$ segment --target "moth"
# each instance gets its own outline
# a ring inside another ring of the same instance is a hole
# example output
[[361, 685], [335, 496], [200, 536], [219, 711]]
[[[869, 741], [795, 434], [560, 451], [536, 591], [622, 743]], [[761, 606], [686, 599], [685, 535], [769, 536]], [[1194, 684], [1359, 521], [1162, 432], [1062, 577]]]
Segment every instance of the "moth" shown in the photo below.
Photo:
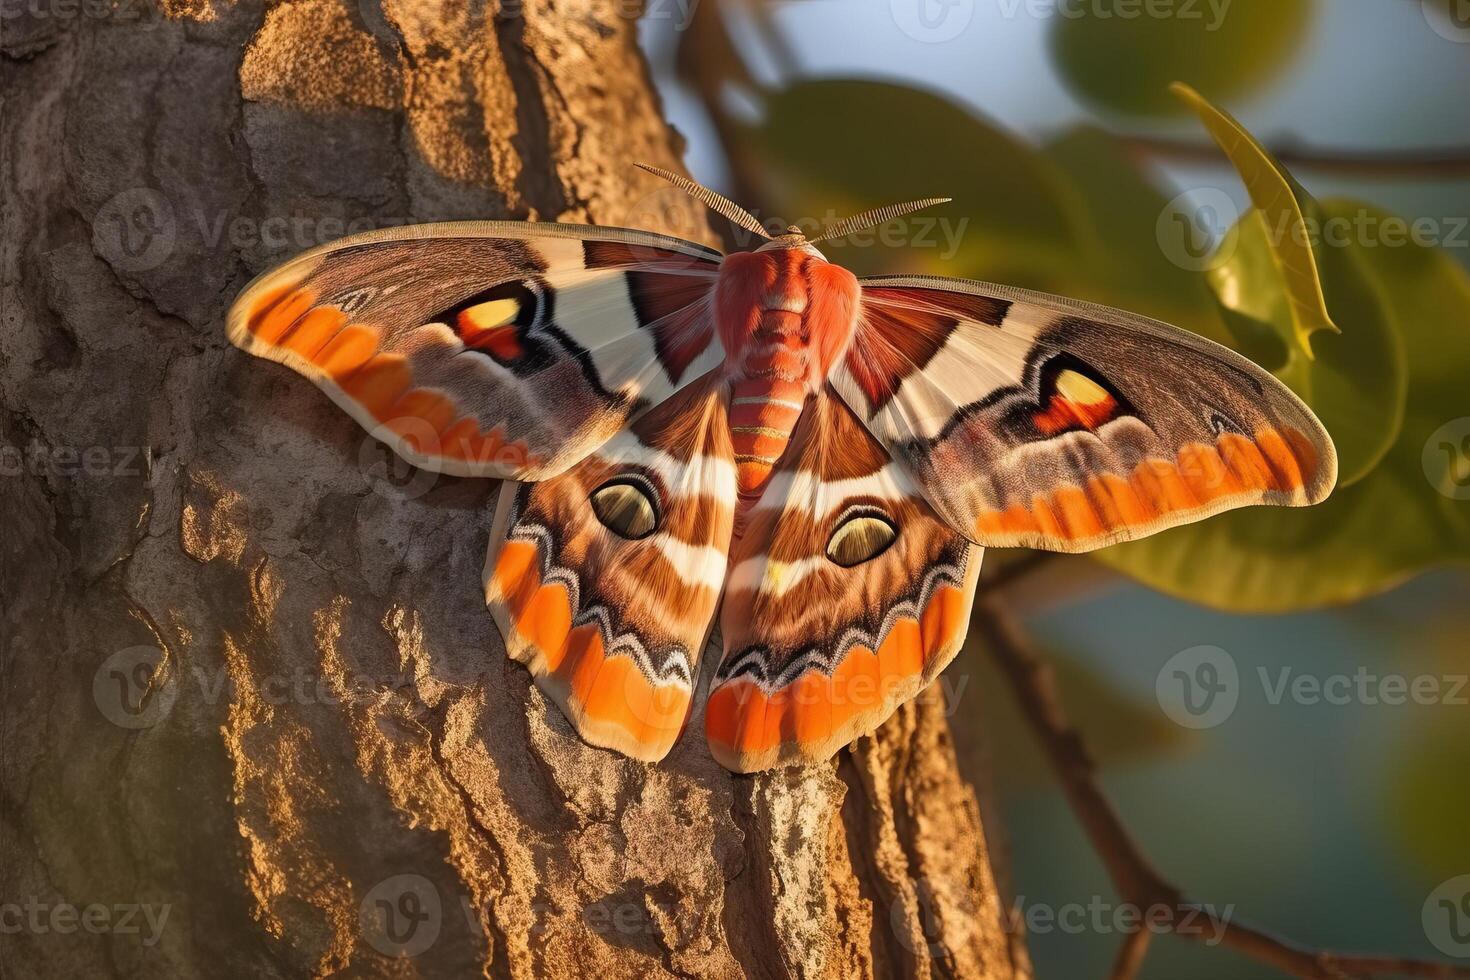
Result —
[[717, 620], [723, 649], [704, 700], [704, 729], [714, 757], [739, 773], [827, 758], [880, 723], [934, 679], [962, 646], [984, 546], [1087, 551], [1250, 504], [1307, 505], [1323, 500], [1336, 481], [1336, 451], [1319, 421], [1283, 384], [1242, 356], [1177, 328], [1119, 310], [982, 282], [911, 276], [860, 279], [824, 258], [815, 245], [944, 201], [938, 198], [864, 212], [809, 240], [795, 227], [773, 238], [747, 210], [688, 179], [646, 166], [765, 242], [735, 255], [660, 234], [609, 227], [488, 221], [431, 224], [358, 234], [304, 253], [251, 282], [228, 313], [231, 342], [307, 376], [373, 435], [414, 465], [449, 474], [502, 479], [483, 576], [484, 597], [505, 645], [586, 741], [649, 762], [665, 757], [693, 711], [702, 654]]

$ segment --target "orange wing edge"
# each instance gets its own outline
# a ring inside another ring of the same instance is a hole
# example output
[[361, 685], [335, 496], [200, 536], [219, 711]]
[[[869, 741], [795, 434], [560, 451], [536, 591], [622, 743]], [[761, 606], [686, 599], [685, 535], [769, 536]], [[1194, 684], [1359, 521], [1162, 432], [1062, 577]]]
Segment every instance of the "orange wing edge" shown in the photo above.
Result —
[[285, 365], [311, 380], [372, 436], [416, 467], [455, 476], [501, 478], [552, 475], [524, 442], [504, 439], [499, 431], [485, 431], [442, 392], [414, 386], [411, 367], [404, 355], [380, 351], [379, 331], [367, 325], [350, 323], [348, 315], [332, 306], [318, 306], [316, 293], [304, 283], [322, 259], [308, 254], [255, 278], [241, 293], [227, 314], [227, 336], [233, 345], [253, 355]]
[[789, 684], [768, 694], [754, 678], [742, 677], [720, 684], [711, 691], [706, 707], [706, 734], [711, 753], [720, 764], [733, 772], [744, 773], [827, 760], [859, 737], [872, 734], [900, 706], [931, 684], [960, 651], [968, 630], [972, 603], [984, 549], [971, 543], [967, 551], [963, 584], [937, 587], [917, 616], [899, 617], [878, 642], [877, 652], [856, 645], [828, 673], [813, 667]]
[[981, 510], [966, 536], [988, 547], [1023, 547], [1072, 553], [1081, 553], [1146, 536], [1238, 508], [1257, 505], [1304, 507], [1317, 504], [1328, 496], [1337, 482], [1336, 449], [1324, 431], [1308, 434], [1288, 426], [1260, 429], [1252, 438], [1236, 434], [1224, 434], [1212, 445], [1193, 443], [1183, 446], [1174, 459], [1148, 458], [1126, 476], [1107, 474], [1089, 476], [1086, 486], [1067, 485], [1032, 495], [1029, 505], [1015, 503], [1004, 510]]
[[597, 623], [573, 625], [574, 612], [569, 592], [561, 582], [543, 580], [539, 550], [533, 542], [508, 539], [508, 528], [518, 483], [506, 480], [501, 487], [483, 577], [486, 602], [510, 658], [526, 666], [543, 695], [554, 702], [585, 742], [649, 763], [661, 761], [677, 742], [688, 719], [694, 688], [678, 679], [662, 684], [646, 676], [630, 656], [606, 653]]

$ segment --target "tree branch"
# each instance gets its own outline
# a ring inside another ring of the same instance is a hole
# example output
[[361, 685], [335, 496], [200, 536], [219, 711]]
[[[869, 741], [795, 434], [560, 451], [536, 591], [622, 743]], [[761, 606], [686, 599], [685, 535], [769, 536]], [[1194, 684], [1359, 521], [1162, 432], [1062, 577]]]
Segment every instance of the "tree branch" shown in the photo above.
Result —
[[[1428, 178], [1454, 179], [1470, 175], [1470, 147], [1419, 148], [1387, 151], [1343, 150], [1315, 147], [1299, 142], [1277, 142], [1270, 147], [1272, 154], [1285, 166], [1363, 177], [1423, 179]], [[1219, 149], [1212, 143], [1148, 136], [1119, 136], [1120, 141], [1137, 155], [1168, 158], [1175, 161], [1194, 163], [1223, 162]]]
[[730, 169], [730, 196], [749, 208], [759, 200], [760, 175], [744, 146], [745, 139], [740, 127], [724, 106], [722, 96], [727, 86], [733, 86], [748, 92], [758, 92], [761, 86], [752, 75], [729, 35], [718, 7], [713, 4], [701, 4], [695, 7], [689, 26], [682, 36], [676, 54], [676, 75], [700, 97]]
[[1110, 976], [1110, 980], [1134, 980], [1141, 968], [1149, 949], [1153, 933], [1146, 929], [1138, 929], [1126, 937], [1115, 960]]
[[[1094, 764], [1081, 737], [1066, 716], [1056, 690], [1054, 671], [1034, 649], [1020, 626], [992, 599], [981, 599], [975, 620], [989, 649], [1011, 685], [1029, 725], [1037, 735], [1073, 809], [1122, 899], [1153, 914], [1168, 909], [1167, 924], [1176, 934], [1200, 941], [1213, 937], [1246, 956], [1307, 980], [1366, 980], [1373, 977], [1470, 978], [1470, 968], [1390, 956], [1344, 954], [1307, 948], [1231, 918], [1220, 918], [1209, 906], [1190, 902], [1152, 867], [1099, 787]], [[1132, 978], [1147, 949], [1148, 940], [1129, 937], [1113, 967], [1113, 978]]]
[[1003, 590], [1020, 579], [1028, 577], [1043, 566], [1061, 557], [1060, 553], [1041, 551], [1032, 551], [995, 568], [993, 572], [988, 571], [977, 587], [977, 595], [989, 595]]

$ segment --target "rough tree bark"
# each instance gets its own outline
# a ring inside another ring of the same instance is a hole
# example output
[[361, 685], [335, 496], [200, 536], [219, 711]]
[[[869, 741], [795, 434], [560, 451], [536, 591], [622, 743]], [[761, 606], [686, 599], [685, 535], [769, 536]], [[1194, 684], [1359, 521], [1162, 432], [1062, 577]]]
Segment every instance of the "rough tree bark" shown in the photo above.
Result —
[[[502, 651], [478, 592], [494, 485], [404, 472], [307, 382], [226, 345], [221, 315], [250, 275], [318, 241], [389, 222], [496, 216], [632, 224], [710, 239], [705, 218], [628, 166], [636, 159], [678, 169], [680, 142], [662, 122], [625, 2], [550, 0], [503, 9], [473, 0], [288, 0], [275, 4], [167, 0], [161, 12], [144, 5], [35, 0], [7, 7], [3, 43], [3, 332], [0, 336], [0, 601], [3, 605], [3, 730], [0, 735], [0, 845], [3, 849], [0, 973], [32, 976], [367, 975], [832, 976], [940, 973], [1000, 979], [1028, 975], [1022, 945], [1006, 932], [974, 796], [958, 775], [941, 704], [927, 696], [831, 764], [747, 778], [728, 775], [709, 758], [698, 717], [665, 763], [647, 766], [584, 745]], [[90, 924], [54, 910], [98, 904]]]

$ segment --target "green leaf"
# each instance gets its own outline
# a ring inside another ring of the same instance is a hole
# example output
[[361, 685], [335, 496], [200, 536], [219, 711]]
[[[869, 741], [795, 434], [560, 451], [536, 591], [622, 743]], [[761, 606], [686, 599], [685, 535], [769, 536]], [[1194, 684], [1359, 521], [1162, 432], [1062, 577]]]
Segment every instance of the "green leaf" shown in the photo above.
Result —
[[[1445, 544], [1461, 549], [1456, 558], [1470, 562], [1470, 399], [1467, 395], [1467, 379], [1470, 375], [1470, 272], [1443, 250], [1411, 242], [1402, 245], [1375, 247], [1369, 273], [1380, 292], [1386, 297], [1403, 337], [1410, 382], [1410, 396], [1401, 438], [1402, 463], [1407, 469], [1410, 455], [1417, 452], [1419, 469], [1449, 530], [1456, 531]], [[1364, 207], [1358, 212], [1372, 226], [1386, 230], [1392, 221], [1404, 227], [1405, 221], [1380, 209]]]
[[[941, 677], [948, 705], [955, 707], [951, 719], [957, 752], [969, 766], [993, 772], [1002, 791], [1015, 792], [1053, 783], [1050, 767], [1005, 678], [984, 646], [980, 630], [971, 628], [970, 636], [956, 661]], [[1086, 735], [1091, 756], [1103, 767], [1136, 762], [1183, 750], [1193, 734], [1169, 721], [1152, 702], [1143, 701], [1116, 686], [1108, 677], [1077, 656], [1055, 649], [1045, 650], [1046, 662], [1053, 669], [1060, 701], [1067, 705], [1073, 723]]]
[[1305, 36], [1315, 7], [1311, 0], [1237, 0], [1157, 3], [1148, 0], [1130, 5], [1131, 15], [1119, 4], [1064, 3], [1052, 23], [1048, 46], [1063, 81], [1083, 100], [1102, 108], [1129, 115], [1170, 116], [1182, 114], [1181, 107], [1167, 96], [1167, 85], [1182, 77], [1224, 98], [1238, 98], [1259, 91], [1280, 76]]
[[824, 225], [865, 208], [931, 196], [951, 196], [955, 203], [926, 211], [862, 236], [822, 244], [828, 257], [858, 273], [937, 272], [952, 274], [958, 262], [968, 271], [1035, 285], [1038, 271], [1060, 268], [1074, 241], [1068, 184], [1034, 148], [940, 96], [908, 87], [865, 80], [827, 79], [800, 82], [767, 95], [763, 122], [751, 130], [745, 152], [756, 154], [768, 176], [776, 211], [785, 222]]
[[1282, 280], [1295, 342], [1309, 359], [1312, 355], [1311, 335], [1318, 331], [1339, 332], [1329, 313], [1307, 218], [1309, 213], [1316, 218], [1316, 204], [1292, 177], [1238, 121], [1187, 86], [1177, 82], [1169, 88], [1197, 113], [1245, 183], [1252, 202], [1270, 233], [1270, 255]]
[[[1398, 436], [1381, 462], [1356, 484], [1338, 488], [1326, 501], [1310, 509], [1249, 508], [1095, 553], [1097, 559], [1161, 591], [1213, 607], [1235, 611], [1282, 612], [1350, 601], [1388, 589], [1412, 575], [1441, 564], [1470, 562], [1470, 501], [1444, 495], [1443, 481], [1425, 469], [1425, 448], [1436, 433], [1470, 415], [1464, 379], [1470, 376], [1470, 278], [1463, 267], [1439, 250], [1415, 243], [1369, 247], [1365, 241], [1346, 248], [1365, 286], [1378, 300], [1401, 341], [1408, 377], [1406, 405]], [[1326, 218], [1352, 223], [1363, 219], [1381, 228], [1397, 218], [1353, 201], [1326, 201], [1321, 205]], [[1327, 361], [1326, 342], [1341, 339], [1324, 337], [1320, 361]], [[1462, 458], [1455, 463], [1462, 474], [1470, 461]], [[1341, 340], [1355, 329], [1350, 323]]]

